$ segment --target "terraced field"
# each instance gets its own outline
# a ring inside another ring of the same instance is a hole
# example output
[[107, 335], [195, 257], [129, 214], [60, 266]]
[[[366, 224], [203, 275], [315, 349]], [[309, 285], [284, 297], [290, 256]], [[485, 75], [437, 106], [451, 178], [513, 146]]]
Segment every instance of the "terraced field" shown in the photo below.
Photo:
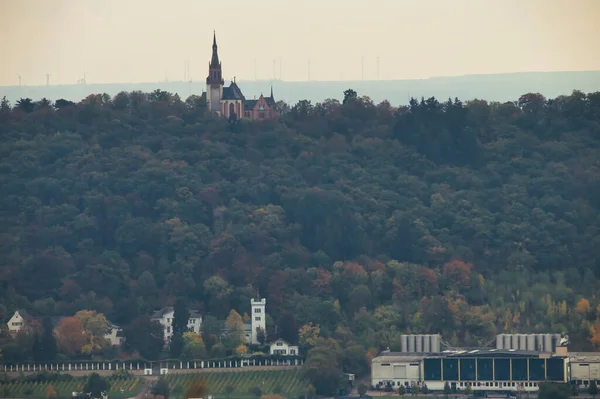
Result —
[[[57, 397], [71, 397], [72, 392], [80, 392], [83, 388], [87, 380], [86, 378], [74, 378], [69, 380], [36, 382], [34, 381], [16, 381], [0, 382], [0, 397], [5, 398], [45, 398], [48, 386], [52, 385], [57, 394]], [[135, 396], [139, 391], [143, 385], [143, 380], [140, 378], [125, 378], [109, 377], [110, 386], [109, 397], [112, 399], [121, 399]]]
[[272, 394], [276, 393], [285, 397], [294, 398], [303, 393], [308, 384], [302, 377], [300, 368], [292, 370], [256, 370], [233, 372], [207, 372], [191, 374], [169, 374], [166, 378], [173, 396], [180, 397], [189, 387], [192, 383], [201, 379], [205, 380], [210, 394], [219, 398], [232, 397], [248, 397], [254, 387], [259, 387], [263, 394]]

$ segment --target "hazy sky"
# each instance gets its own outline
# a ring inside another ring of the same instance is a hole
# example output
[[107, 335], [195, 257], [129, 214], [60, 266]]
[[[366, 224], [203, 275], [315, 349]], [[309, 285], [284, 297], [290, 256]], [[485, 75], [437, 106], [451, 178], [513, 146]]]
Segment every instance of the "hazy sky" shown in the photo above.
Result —
[[254, 79], [256, 73], [258, 80], [280, 76], [279, 59], [283, 80], [307, 80], [309, 59], [311, 80], [357, 80], [361, 78], [361, 57], [364, 57], [364, 79], [377, 78], [377, 56], [380, 79], [406, 79], [469, 74], [531, 71], [600, 70], [600, 0], [225, 0], [0, 0], [0, 85], [17, 85], [19, 73], [27, 85], [46, 84], [45, 73], [51, 73], [50, 84], [73, 83], [86, 72], [88, 83], [121, 82], [150, 82], [183, 79], [185, 59], [190, 59], [190, 74], [194, 80], [205, 80], [211, 52], [212, 35], [215, 28], [225, 78]]

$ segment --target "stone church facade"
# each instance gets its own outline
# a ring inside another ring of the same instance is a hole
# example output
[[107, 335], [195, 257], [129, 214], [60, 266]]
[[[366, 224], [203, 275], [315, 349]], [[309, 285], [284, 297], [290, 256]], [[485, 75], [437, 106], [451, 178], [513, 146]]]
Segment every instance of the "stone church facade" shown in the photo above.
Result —
[[224, 85], [224, 81], [222, 71], [222, 65], [219, 59], [215, 32], [213, 37], [212, 54], [211, 60], [209, 64], [209, 71], [206, 80], [206, 90], [202, 95], [206, 101], [208, 110], [218, 114], [231, 120], [235, 120], [243, 118], [256, 121], [267, 120], [273, 120], [277, 118], [276, 106], [273, 94], [272, 86], [270, 96], [266, 97], [261, 94], [259, 99], [247, 100], [234, 79], [227, 88]]

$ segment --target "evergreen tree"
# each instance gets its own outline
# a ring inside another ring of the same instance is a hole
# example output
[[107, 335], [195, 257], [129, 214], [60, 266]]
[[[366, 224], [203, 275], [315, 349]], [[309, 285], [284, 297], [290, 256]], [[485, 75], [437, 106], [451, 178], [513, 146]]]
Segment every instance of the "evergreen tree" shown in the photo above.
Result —
[[39, 334], [35, 333], [32, 345], [32, 353], [34, 361], [39, 362], [43, 361], [43, 353], [40, 341]]
[[[56, 338], [54, 334], [53, 323], [49, 317], [45, 317], [42, 322], [42, 326], [43, 330], [41, 338], [39, 342], [40, 346], [40, 361], [49, 361], [54, 360], [56, 356], [58, 351]], [[35, 351], [34, 354], [35, 357]]]
[[179, 298], [176, 302], [174, 308], [174, 315], [172, 323], [172, 329], [173, 333], [170, 344], [170, 354], [172, 358], [177, 358], [181, 356], [184, 346], [183, 334], [188, 331], [188, 322], [190, 315], [185, 299]]

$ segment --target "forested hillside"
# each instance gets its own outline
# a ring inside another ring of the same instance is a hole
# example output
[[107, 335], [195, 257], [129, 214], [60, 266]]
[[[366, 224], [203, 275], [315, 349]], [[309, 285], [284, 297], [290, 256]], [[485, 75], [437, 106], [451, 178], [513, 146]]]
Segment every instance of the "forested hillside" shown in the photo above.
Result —
[[0, 108], [0, 313], [5, 321], [21, 307], [36, 315], [63, 316], [85, 308], [103, 313], [113, 322], [127, 327], [135, 318], [183, 298], [206, 313], [223, 320], [232, 308], [242, 314], [249, 311], [249, 299], [258, 293], [267, 298], [269, 338], [277, 334], [296, 341], [298, 328], [310, 322], [320, 326], [320, 335], [344, 347], [356, 344], [372, 354], [385, 347], [398, 348], [401, 333], [440, 333], [453, 344], [474, 345], [486, 343], [500, 332], [569, 332], [572, 350], [600, 346], [600, 92], [576, 93], [551, 100], [529, 93], [510, 103], [412, 100], [409, 107], [396, 108], [387, 102], [376, 104], [348, 89], [342, 102], [279, 104], [281, 121], [260, 123], [222, 121], [207, 114], [198, 96], [183, 101], [167, 92], [91, 95], [79, 103], [21, 100], [13, 106], [4, 100]]

